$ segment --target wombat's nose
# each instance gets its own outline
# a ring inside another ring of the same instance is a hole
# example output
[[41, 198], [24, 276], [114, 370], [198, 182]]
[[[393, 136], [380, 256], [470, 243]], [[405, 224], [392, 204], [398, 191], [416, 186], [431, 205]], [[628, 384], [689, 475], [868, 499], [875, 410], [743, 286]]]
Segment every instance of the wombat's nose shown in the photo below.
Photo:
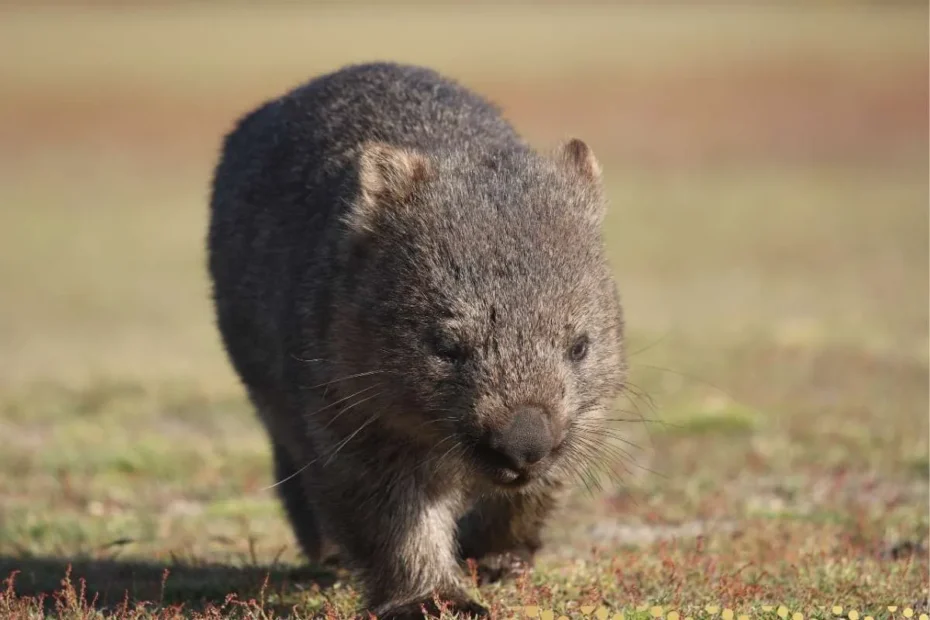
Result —
[[491, 434], [490, 441], [490, 447], [508, 461], [508, 467], [520, 471], [540, 461], [549, 454], [553, 447], [553, 440], [548, 417], [542, 408], [534, 406], [523, 406], [516, 410], [510, 426]]

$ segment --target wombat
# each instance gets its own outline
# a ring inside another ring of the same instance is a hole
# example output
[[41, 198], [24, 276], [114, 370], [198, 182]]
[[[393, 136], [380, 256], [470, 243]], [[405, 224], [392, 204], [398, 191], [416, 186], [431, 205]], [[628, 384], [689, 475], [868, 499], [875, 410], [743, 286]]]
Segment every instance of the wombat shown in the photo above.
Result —
[[605, 255], [602, 228], [606, 207], [599, 162], [584, 141], [572, 138], [548, 152], [535, 151], [484, 97], [428, 68], [391, 63], [352, 65], [313, 79], [245, 114], [225, 137], [211, 186], [208, 258], [217, 324], [230, 360], [271, 439], [278, 490], [301, 547], [312, 562], [322, 562], [332, 550], [357, 570], [368, 611], [383, 619], [437, 614], [439, 600], [453, 611], [481, 616], [489, 612], [467, 592], [462, 567], [469, 558], [506, 576], [508, 567], [529, 568], [541, 543], [540, 533], [568, 484], [602, 456], [606, 412], [625, 385], [624, 321], [618, 291]]

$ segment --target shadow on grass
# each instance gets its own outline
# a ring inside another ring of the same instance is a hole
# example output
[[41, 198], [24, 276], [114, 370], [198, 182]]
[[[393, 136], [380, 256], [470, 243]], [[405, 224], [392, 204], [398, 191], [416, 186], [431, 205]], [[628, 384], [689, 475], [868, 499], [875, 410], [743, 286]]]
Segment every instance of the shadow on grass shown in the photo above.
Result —
[[61, 557], [0, 555], [0, 597], [9, 596], [11, 587], [16, 597], [42, 598], [44, 606], [52, 609], [63, 603], [68, 607], [79, 605], [102, 610], [114, 610], [127, 606], [131, 609], [142, 603], [157, 607], [179, 606], [189, 612], [226, 606], [232, 594], [238, 602], [259, 601], [264, 609], [284, 611], [292, 607], [281, 602], [288, 595], [317, 589], [326, 590], [340, 578], [335, 568], [310, 566], [251, 566], [237, 567], [219, 564], [164, 563], [107, 559], [70, 559]]

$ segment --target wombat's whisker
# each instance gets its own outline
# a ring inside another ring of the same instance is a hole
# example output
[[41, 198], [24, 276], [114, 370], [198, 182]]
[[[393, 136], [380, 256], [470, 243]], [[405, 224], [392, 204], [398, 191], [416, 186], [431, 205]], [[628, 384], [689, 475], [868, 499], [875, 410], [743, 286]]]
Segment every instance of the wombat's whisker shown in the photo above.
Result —
[[[609, 433], [629, 444], [632, 440], [629, 439], [629, 431], [622, 427], [616, 427], [604, 423], [613, 421], [609, 419], [603, 419], [596, 421], [601, 423], [597, 424], [593, 421], [579, 421], [574, 424], [579, 430], [600, 433]], [[625, 419], [622, 421], [633, 422], [640, 422], [640, 420], [630, 419]]]
[[[636, 457], [630, 452], [616, 443], [616, 438], [606, 435], [589, 434], [584, 439], [588, 445], [599, 452], [605, 453], [609, 456], [616, 458], [621, 458], [634, 463]], [[638, 445], [630, 443], [630, 446], [637, 449], [641, 449]]]
[[653, 398], [644, 390], [634, 384], [627, 382], [624, 387], [622, 394], [624, 396], [636, 407], [637, 401], [643, 401], [654, 413], [657, 409], [657, 406]]
[[626, 462], [635, 462], [633, 456], [619, 447], [595, 438], [586, 438], [578, 438], [579, 444], [589, 451], [589, 460], [598, 463], [599, 459], [594, 457], [601, 456], [606, 456], [613, 461], [624, 463], [624, 468]]
[[678, 429], [683, 427], [679, 424], [665, 420], [645, 418], [646, 419], [620, 418], [605, 418], [603, 422], [616, 423], [641, 423], [645, 425], [651, 424], [658, 425], [664, 428], [671, 429]]
[[605, 433], [589, 433], [589, 439], [593, 441], [596, 440], [610, 446], [615, 450], [621, 451], [631, 459], [635, 458], [633, 454], [618, 443], [621, 443], [627, 445], [633, 450], [642, 451], [643, 447], [619, 437]]
[[375, 421], [380, 415], [380, 411], [370, 417], [367, 421], [360, 425], [357, 429], [347, 436], [344, 440], [340, 442], [332, 452], [326, 462], [322, 465], [326, 467], [345, 445], [346, 445], [365, 428]]
[[571, 449], [567, 451], [563, 458], [565, 469], [569, 476], [574, 477], [587, 487], [590, 494], [590, 488], [584, 476], [585, 464], [584, 459], [585, 453], [578, 444], [572, 444]]
[[448, 422], [453, 422], [457, 421], [457, 418], [451, 417], [445, 418], [439, 418], [425, 421], [416, 427], [417, 430], [419, 430], [426, 426], [433, 424]]
[[635, 460], [627, 456], [612, 453], [605, 449], [609, 457], [602, 462], [594, 465], [593, 467], [605, 473], [609, 476], [619, 467], [623, 469], [626, 474], [632, 476], [633, 472], [628, 464], [637, 465]]
[[635, 461], [632, 459], [611, 451], [592, 446], [585, 448], [589, 452], [586, 456], [585, 462], [588, 469], [605, 474], [612, 480], [619, 477], [618, 467], [622, 467], [629, 476], [633, 474], [627, 464], [631, 463], [635, 465]]
[[668, 337], [670, 332], [667, 332], [659, 338], [648, 345], [630, 352], [628, 352], [628, 357], [633, 357], [642, 353], [658, 345]]
[[333, 384], [350, 380], [378, 374], [386, 373], [388, 371], [382, 370], [373, 370], [353, 374], [335, 379], [326, 382], [311, 386], [302, 386], [301, 389], [308, 390], [312, 390], [333, 385]]
[[[625, 480], [616, 466], [618, 464], [610, 460], [608, 460], [602, 463], [597, 463], [593, 466], [603, 474], [607, 476], [608, 480], [612, 483], [621, 483]], [[632, 471], [627, 466], [625, 461], [618, 463], [623, 469], [626, 474], [632, 477]]]
[[[320, 459], [313, 459], [300, 468], [293, 472], [289, 475], [282, 479], [277, 481], [271, 485], [263, 488], [262, 491], [269, 490], [274, 488], [296, 477]], [[337, 404], [355, 396], [364, 391], [373, 387], [377, 387], [377, 383], [375, 386], [370, 386], [336, 402], [331, 404]], [[357, 402], [346, 408], [349, 408], [354, 405], [374, 397], [380, 395], [380, 393], [376, 394]], [[320, 409], [309, 415], [314, 415], [318, 413], [329, 406]], [[340, 413], [340, 414], [346, 410], [344, 408]], [[361, 428], [355, 432], [360, 432]], [[366, 423], [362, 428], [367, 425]]]
[[[602, 422], [619, 423], [640, 423], [653, 424], [670, 425], [670, 423], [657, 418], [649, 418], [638, 417], [634, 418], [602, 418]], [[616, 410], [622, 413], [628, 413], [633, 414], [634, 412], [623, 410]]]
[[294, 478], [303, 472], [316, 462], [319, 459], [313, 459], [300, 468], [296, 470], [289, 475], [281, 479], [276, 481], [272, 484], [268, 486], [261, 489], [262, 491], [266, 491], [274, 488]]
[[335, 363], [330, 360], [323, 358], [319, 358], [307, 359], [299, 357], [295, 354], [291, 354], [290, 357], [295, 360], [304, 363], [317, 363], [324, 362]]
[[606, 436], [616, 441], [620, 442], [638, 450], [643, 448], [623, 435], [619, 429], [613, 429], [603, 426], [587, 426], [581, 423], [576, 423], [577, 427], [589, 435], [595, 435]]
[[[643, 423], [644, 427], [649, 438], [650, 443], [654, 448], [654, 441], [649, 426], [645, 423], [647, 419], [642, 413], [637, 402], [637, 399], [627, 398], [634, 408], [636, 415], [638, 415]], [[642, 391], [631, 384], [627, 384], [627, 390], [633, 389], [637, 390], [639, 395], [645, 395], [647, 405], [652, 412], [656, 412], [657, 409], [652, 399]], [[625, 413], [633, 414], [633, 412], [626, 410], [621, 410]], [[629, 390], [623, 394], [629, 396]]]
[[659, 366], [643, 364], [643, 367], [676, 375], [681, 377], [704, 385], [720, 392], [726, 396], [729, 399], [742, 405], [746, 405], [737, 399], [729, 392], [725, 389], [703, 378], [687, 373]]
[[[446, 457], [455, 450], [460, 448], [464, 450], [464, 446], [459, 442], [455, 441], [452, 446], [448, 449], [443, 454], [436, 457], [432, 457], [420, 463], [417, 467], [424, 467], [432, 462], [434, 462], [441, 465]], [[454, 435], [450, 435], [449, 438], [454, 440]]]
[[376, 392], [376, 393], [357, 400], [340, 409], [338, 413], [329, 420], [323, 427], [324, 430], [334, 423], [336, 419], [337, 419], [349, 410], [368, 401], [381, 396], [384, 392]]
[[450, 440], [455, 440], [455, 433], [450, 433], [441, 440], [432, 446], [430, 448], [426, 456], [431, 455], [437, 448], [441, 446], [446, 442]]
[[650, 400], [651, 396], [646, 390], [629, 379], [627, 379], [624, 383], [621, 390], [622, 394], [629, 396], [631, 395], [642, 399]]
[[[461, 444], [456, 442], [445, 452], [441, 455], [426, 459], [413, 468], [418, 469], [430, 464], [442, 465], [444, 459], [455, 450], [463, 447]], [[395, 476], [387, 488], [385, 495], [389, 497], [400, 483], [405, 481], [415, 474], [415, 472], [409, 472], [404, 475]], [[440, 444], [450, 439], [454, 439], [454, 435], [448, 435]]]
[[318, 414], [339, 404], [350, 400], [355, 397], [363, 393], [376, 388], [380, 386], [380, 384], [374, 384], [365, 387], [349, 395], [329, 403], [311, 413], [305, 415], [306, 418], [317, 416]]
[[437, 459], [435, 461], [436, 464], [442, 464], [446, 458], [456, 450], [464, 450], [464, 445], [458, 442], [457, 442]]
[[[668, 477], [663, 474], [641, 464], [635, 459], [631, 455], [627, 455], [630, 457], [623, 460], [642, 470], [655, 475], [665, 478]], [[614, 446], [615, 448], [618, 446]]]
[[588, 469], [583, 469], [580, 473], [580, 478], [589, 496], [594, 496], [599, 489], [596, 481]]

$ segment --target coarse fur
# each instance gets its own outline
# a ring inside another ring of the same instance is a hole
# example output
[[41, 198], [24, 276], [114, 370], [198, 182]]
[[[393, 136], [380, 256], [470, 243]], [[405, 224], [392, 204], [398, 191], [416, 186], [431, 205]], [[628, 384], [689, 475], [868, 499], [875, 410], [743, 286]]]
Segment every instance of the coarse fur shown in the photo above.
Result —
[[[435, 609], [434, 599], [450, 601], [456, 610], [482, 615], [488, 611], [469, 596], [462, 582], [462, 561], [474, 557], [494, 580], [512, 566], [529, 566], [541, 544], [540, 533], [567, 482], [598, 458], [604, 414], [624, 385], [626, 375], [621, 304], [604, 251], [601, 228], [606, 209], [598, 161], [585, 143], [573, 138], [547, 154], [533, 150], [489, 101], [429, 69], [389, 63], [353, 65], [312, 80], [244, 115], [225, 139], [212, 184], [208, 251], [218, 327], [230, 359], [271, 438], [278, 489], [304, 553], [315, 563], [336, 551], [359, 572], [369, 610], [380, 617], [414, 617]], [[519, 413], [529, 434], [507, 433]], [[533, 446], [542, 446], [524, 470], [520, 460]]]

